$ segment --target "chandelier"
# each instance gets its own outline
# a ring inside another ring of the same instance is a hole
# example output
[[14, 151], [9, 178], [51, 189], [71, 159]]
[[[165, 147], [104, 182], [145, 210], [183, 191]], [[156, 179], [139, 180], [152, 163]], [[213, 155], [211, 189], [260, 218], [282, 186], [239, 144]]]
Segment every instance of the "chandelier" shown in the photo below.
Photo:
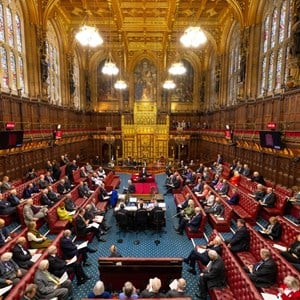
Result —
[[166, 89], [170, 90], [175, 88], [176, 86], [176, 85], [173, 80], [166, 80], [163, 85], [163, 88]]
[[196, 48], [205, 43], [206, 43], [207, 39], [206, 35], [204, 33], [201, 29], [200, 27], [193, 27], [191, 26], [186, 29], [184, 33], [180, 39], [181, 43], [186, 47], [189, 47]]
[[96, 47], [102, 44], [103, 42], [103, 40], [98, 31], [96, 27], [85, 25], [84, 24], [76, 34], [75, 37], [78, 42], [83, 46]]
[[186, 71], [186, 69], [183, 63], [181, 62], [175, 62], [177, 63], [173, 63], [169, 69], [170, 70], [168, 70], [170, 74], [175, 75], [183, 75]]
[[110, 52], [109, 55], [105, 62], [103, 67], [102, 69], [102, 73], [106, 75], [111, 75], [109, 76], [117, 75], [119, 71], [119, 69], [113, 61]]
[[117, 80], [114, 85], [115, 88], [121, 90], [123, 90], [127, 88], [127, 83], [123, 80]]

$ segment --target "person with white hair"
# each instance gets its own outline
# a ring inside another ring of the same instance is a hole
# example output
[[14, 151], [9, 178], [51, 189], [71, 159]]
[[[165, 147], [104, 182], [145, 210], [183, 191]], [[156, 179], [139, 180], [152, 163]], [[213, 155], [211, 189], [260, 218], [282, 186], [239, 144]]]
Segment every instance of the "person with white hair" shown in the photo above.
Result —
[[283, 300], [299, 300], [300, 298], [300, 288], [299, 279], [290, 275], [289, 275], [284, 278], [284, 284], [280, 285], [280, 288], [278, 289], [279, 293], [278, 292], [277, 298]]
[[185, 257], [183, 261], [191, 267], [188, 271], [188, 272], [193, 274], [196, 275], [195, 264], [196, 266], [196, 261], [199, 261], [205, 266], [209, 263], [210, 259], [208, 255], [208, 251], [211, 250], [215, 250], [220, 256], [222, 252], [222, 241], [220, 237], [221, 236], [217, 236], [206, 245], [200, 246], [201, 251], [197, 251], [199, 250], [198, 248], [194, 248], [190, 253], [186, 259]]
[[207, 266], [206, 270], [201, 273], [200, 272], [199, 283], [199, 294], [196, 294], [196, 298], [197, 297], [203, 300], [206, 300], [208, 291], [209, 289], [220, 288], [226, 286], [226, 276], [225, 267], [224, 263], [222, 259], [215, 250], [210, 250], [209, 249], [208, 254], [210, 261]]
[[33, 204], [33, 200], [32, 198], [28, 198], [24, 206], [23, 211], [24, 221], [27, 226], [31, 221], [36, 221], [43, 218], [47, 215], [49, 209], [44, 206], [38, 206]]
[[149, 283], [146, 288], [146, 289], [143, 290], [140, 295], [141, 298], [164, 298], [165, 296], [164, 294], [160, 292], [161, 285], [161, 281], [159, 278], [155, 277], [156, 278], [150, 278]]
[[172, 289], [167, 292], [166, 297], [169, 298], [176, 298], [185, 297], [186, 295], [185, 291], [186, 285], [186, 280], [183, 278], [181, 278], [177, 280], [177, 284], [176, 289]]
[[49, 265], [49, 260], [42, 260], [39, 264], [38, 269], [35, 274], [34, 278], [34, 282], [37, 286], [37, 298], [40, 300], [46, 300], [57, 297], [60, 300], [67, 300], [72, 293], [72, 285], [70, 280], [68, 279], [61, 283], [59, 278], [53, 275], [48, 271]]
[[1, 255], [0, 264], [0, 286], [13, 285], [15, 286], [21, 279], [24, 275], [26, 272], [26, 270], [22, 269], [16, 264], [12, 258], [13, 254], [10, 252], [6, 252]]
[[136, 294], [136, 289], [133, 284], [129, 281], [126, 281], [122, 289], [122, 291], [119, 295], [119, 299], [122, 300], [130, 299], [130, 300], [134, 299], [138, 299], [139, 297], [137, 293]]
[[93, 289], [93, 291], [88, 293], [88, 298], [102, 298], [107, 299], [111, 298], [111, 294], [109, 292], [105, 291], [105, 287], [103, 281], [99, 281], [101, 280], [97, 281]]

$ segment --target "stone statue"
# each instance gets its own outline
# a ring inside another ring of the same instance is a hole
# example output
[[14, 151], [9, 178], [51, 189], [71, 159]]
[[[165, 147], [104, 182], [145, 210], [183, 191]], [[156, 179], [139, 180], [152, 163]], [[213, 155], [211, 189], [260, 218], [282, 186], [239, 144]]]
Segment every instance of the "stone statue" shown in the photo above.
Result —
[[41, 76], [42, 82], [46, 82], [48, 78], [48, 63], [46, 59], [46, 55], [44, 53], [41, 57], [40, 63], [41, 69]]
[[243, 53], [241, 54], [240, 65], [240, 82], [244, 82], [245, 78], [246, 68], [246, 57], [245, 53]]

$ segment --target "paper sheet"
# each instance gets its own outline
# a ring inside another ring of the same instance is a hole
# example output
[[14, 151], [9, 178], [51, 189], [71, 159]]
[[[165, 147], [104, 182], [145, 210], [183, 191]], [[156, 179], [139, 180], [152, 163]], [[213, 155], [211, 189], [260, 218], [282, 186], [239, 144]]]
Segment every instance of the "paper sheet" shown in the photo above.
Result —
[[80, 244], [76, 245], [78, 250], [83, 249], [81, 248], [87, 247], [88, 243], [88, 241], [86, 241]]

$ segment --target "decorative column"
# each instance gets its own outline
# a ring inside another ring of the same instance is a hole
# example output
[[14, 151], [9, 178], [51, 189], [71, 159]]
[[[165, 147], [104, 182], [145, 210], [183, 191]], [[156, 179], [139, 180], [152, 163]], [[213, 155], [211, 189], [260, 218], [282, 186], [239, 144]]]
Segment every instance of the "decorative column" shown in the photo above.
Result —
[[300, 0], [294, 0], [293, 3], [291, 12], [292, 16], [291, 34], [290, 49], [288, 60], [289, 76], [288, 75], [287, 87], [290, 88], [295, 87], [300, 85]]
[[48, 79], [49, 75], [49, 69], [48, 71], [49, 63], [48, 58], [47, 47], [46, 32], [44, 32], [40, 35], [42, 35], [40, 45], [40, 71], [41, 83], [41, 87], [42, 99], [44, 100], [48, 100], [49, 92], [48, 93], [49, 81]]

